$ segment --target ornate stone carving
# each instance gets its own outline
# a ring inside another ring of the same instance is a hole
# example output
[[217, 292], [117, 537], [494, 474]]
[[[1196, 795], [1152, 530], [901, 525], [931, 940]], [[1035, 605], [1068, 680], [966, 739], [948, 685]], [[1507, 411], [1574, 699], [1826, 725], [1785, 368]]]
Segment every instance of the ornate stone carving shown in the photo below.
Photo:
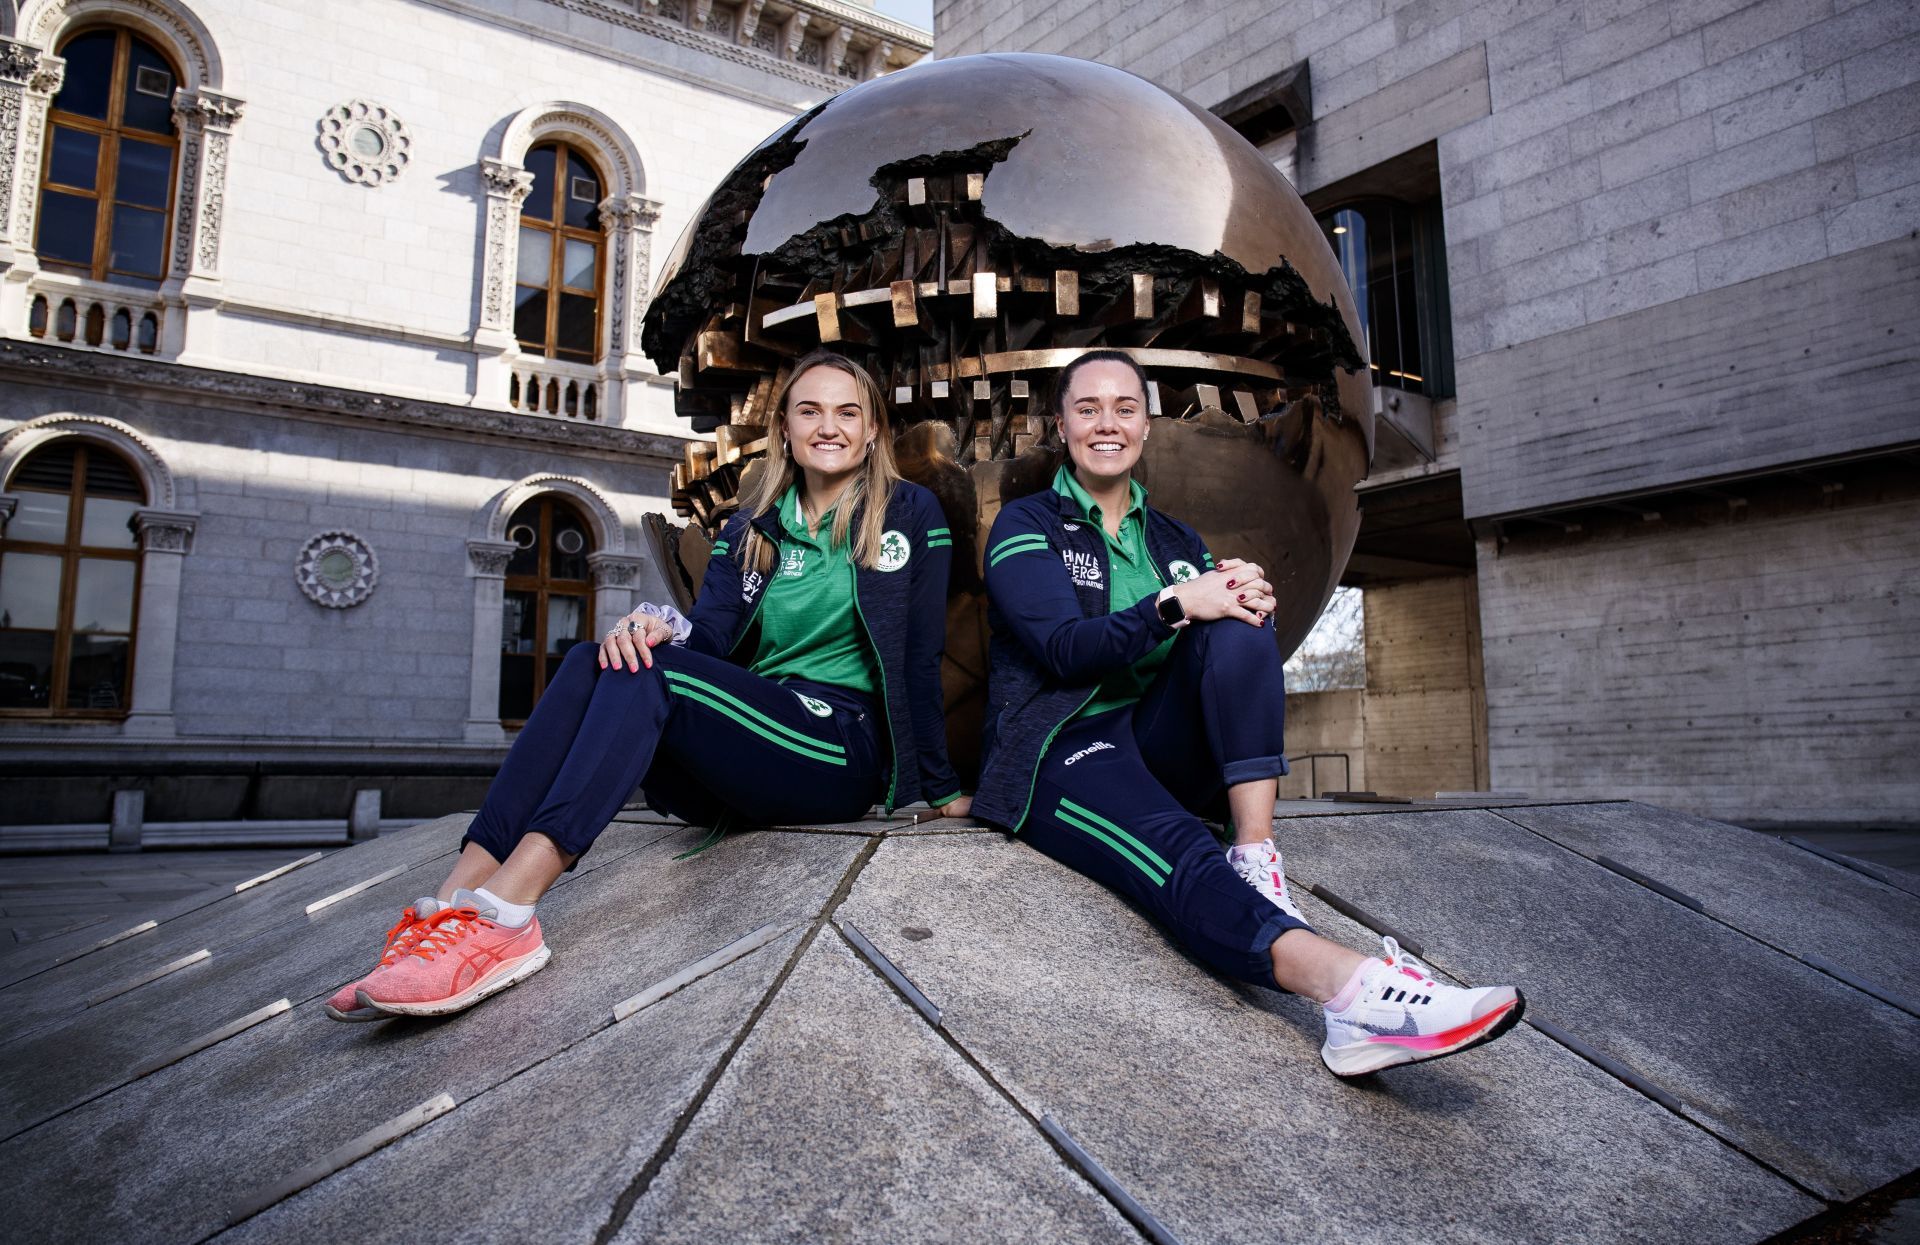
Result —
[[509, 199], [515, 207], [522, 203], [529, 192], [533, 182], [533, 175], [522, 167], [495, 158], [484, 158], [481, 163], [481, 173], [486, 192]]
[[200, 159], [204, 136], [183, 126], [180, 153], [180, 185], [183, 189], [178, 199], [174, 232], [172, 270], [177, 276], [187, 271], [193, 255], [193, 242], [197, 211]]
[[399, 177], [411, 160], [411, 137], [404, 123], [388, 107], [357, 98], [329, 109], [318, 122], [318, 143], [329, 164], [347, 181], [376, 188]]
[[[41, 444], [64, 435], [75, 435], [105, 443], [133, 461], [157, 510], [168, 511], [176, 504], [175, 483], [167, 464], [155, 445], [129, 424], [100, 415], [52, 414], [28, 420], [0, 437], [0, 479], [4, 479], [19, 460]], [[72, 355], [78, 363], [91, 369], [106, 356]]]
[[295, 562], [296, 583], [308, 598], [325, 607], [343, 609], [363, 603], [372, 593], [379, 577], [377, 561], [371, 547], [351, 532], [337, 530], [319, 533], [307, 543]]
[[844, 66], [844, 60], [854, 31], [852, 27], [844, 24], [837, 27], [826, 44], [823, 69], [828, 73], [840, 74]]
[[[36, 176], [41, 166], [48, 106], [53, 95], [57, 93], [64, 74], [64, 60], [42, 54], [29, 75], [20, 99], [18, 169], [31, 171], [28, 176]], [[16, 196], [14, 237], [30, 245], [38, 199], [30, 183]]]
[[518, 212], [533, 183], [533, 175], [525, 169], [501, 160], [488, 158], [481, 161], [481, 174], [488, 198], [483, 257], [483, 291], [481, 325], [483, 329], [507, 329], [507, 300], [517, 260]]
[[198, 205], [199, 226], [198, 259], [199, 268], [210, 273], [217, 270], [223, 212], [229, 138], [227, 134], [210, 130], [206, 136], [205, 163], [200, 201]]
[[15, 83], [0, 81], [0, 240], [11, 236], [15, 157], [19, 148], [23, 87]]
[[650, 255], [650, 230], [659, 217], [659, 204], [636, 195], [610, 196], [598, 206], [612, 259], [612, 271], [608, 286], [611, 295], [608, 319], [608, 351], [616, 357], [629, 349], [627, 326], [630, 312], [637, 331], [639, 314], [643, 310], [644, 292]]
[[95, 0], [54, 0], [38, 10], [30, 32], [24, 32], [29, 41], [50, 47], [57, 34], [70, 25], [70, 19], [85, 15], [109, 16], [116, 12], [138, 14], [161, 29], [188, 64], [187, 82], [193, 85], [218, 85], [201, 31], [190, 25], [169, 5], [150, 0], [113, 0], [109, 3], [100, 3]]
[[0, 81], [25, 85], [38, 65], [41, 50], [30, 45], [8, 39], [0, 38]]
[[737, 37], [741, 42], [750, 44], [754, 42], [766, 0], [748, 0], [740, 9], [740, 21]]
[[134, 520], [141, 547], [144, 551], [186, 554], [199, 517], [194, 514], [153, 509], [135, 511]]
[[519, 547], [510, 541], [497, 541], [470, 540], [467, 544], [470, 574], [477, 577], [503, 578], [509, 563]]
[[26, 82], [28, 89], [51, 97], [59, 92], [64, 80], [65, 63], [63, 59], [48, 55], [42, 55]]
[[644, 563], [642, 558], [597, 551], [586, 555], [594, 588], [631, 588], [637, 580]]
[[805, 11], [796, 11], [789, 19], [784, 28], [784, 40], [783, 53], [786, 58], [792, 60], [796, 59], [813, 16]]

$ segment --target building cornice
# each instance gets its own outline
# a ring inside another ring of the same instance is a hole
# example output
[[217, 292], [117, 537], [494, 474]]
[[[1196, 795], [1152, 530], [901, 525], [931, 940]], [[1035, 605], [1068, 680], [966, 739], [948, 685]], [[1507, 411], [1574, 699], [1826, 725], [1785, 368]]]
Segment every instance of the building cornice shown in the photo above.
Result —
[[490, 410], [204, 368], [14, 339], [0, 339], [0, 383], [68, 386], [165, 401], [212, 402], [223, 407], [351, 425], [380, 424], [483, 441], [504, 441], [554, 452], [626, 460], [681, 461], [686, 441], [661, 434], [534, 414]]
[[[829, 73], [654, 15], [645, 0], [628, 6], [603, 0], [540, 0], [560, 11], [576, 13], [805, 87], [811, 97], [799, 99], [757, 91], [681, 66], [570, 34], [556, 25], [545, 25], [477, 0], [417, 0], [422, 3], [602, 57], [751, 102], [794, 112], [803, 111], [822, 99], [857, 84], [836, 74]], [[823, 0], [779, 0], [785, 6], [859, 29], [873, 38], [916, 50], [923, 56], [931, 52], [931, 38], [926, 33], [860, 9]]]

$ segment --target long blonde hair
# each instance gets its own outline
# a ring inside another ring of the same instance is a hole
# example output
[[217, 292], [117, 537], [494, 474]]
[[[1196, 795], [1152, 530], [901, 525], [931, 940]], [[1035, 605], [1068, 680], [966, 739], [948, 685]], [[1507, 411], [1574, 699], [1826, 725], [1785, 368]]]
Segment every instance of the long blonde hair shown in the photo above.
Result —
[[[816, 367], [833, 367], [853, 377], [864, 414], [873, 421], [874, 435], [863, 469], [836, 505], [831, 532], [832, 544], [847, 543], [856, 510], [860, 512], [859, 527], [851, 545], [855, 564], [870, 569], [877, 565], [885, 533], [886, 513], [898, 476], [884, 396], [871, 375], [857, 363], [830, 350], [818, 349], [800, 358], [776, 394], [771, 407], [775, 413], [768, 451], [740, 500], [740, 511], [755, 518], [776, 507], [799, 476], [785, 436], [787, 399], [796, 381]], [[775, 548], [756, 528], [750, 526], [741, 564], [765, 575], [773, 569]]]

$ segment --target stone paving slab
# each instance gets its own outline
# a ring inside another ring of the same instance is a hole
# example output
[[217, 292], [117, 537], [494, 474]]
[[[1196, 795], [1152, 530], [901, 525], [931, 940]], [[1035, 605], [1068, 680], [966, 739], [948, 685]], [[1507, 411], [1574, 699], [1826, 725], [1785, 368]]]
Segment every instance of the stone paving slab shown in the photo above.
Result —
[[[579, 884], [556, 888], [540, 912], [554, 955], [547, 969], [478, 1008], [449, 1018], [342, 1024], [324, 1018], [319, 998], [0, 1144], [0, 1166], [9, 1176], [0, 1211], [11, 1232], [33, 1240], [197, 1240], [224, 1225], [229, 1210], [267, 1183], [444, 1091], [460, 1102], [526, 1071], [610, 1025], [612, 1005], [768, 922], [803, 923], [818, 913], [862, 848], [861, 840], [817, 835], [741, 834], [685, 861], [672, 860], [703, 836], [686, 828], [595, 870]], [[76, 1172], [85, 1172], [92, 1197], [71, 1196]]]
[[[217, 902], [223, 906], [215, 921], [233, 942], [252, 935], [325, 896], [397, 866], [409, 868], [455, 849], [471, 816], [458, 814], [385, 835], [348, 850], [336, 851], [318, 861], [239, 894], [212, 892], [183, 900], [150, 915], [160, 927], [61, 965], [62, 971], [97, 975], [101, 984], [139, 970], [139, 966], [174, 958], [155, 949], [190, 940], [207, 922], [186, 920]], [[10, 1017], [36, 1012], [48, 1005], [41, 995], [52, 983], [35, 979], [64, 958], [82, 952], [115, 929], [96, 927], [28, 945], [0, 965], [0, 1010]], [[290, 849], [285, 862], [309, 853]]]
[[1920, 946], [1920, 898], [1770, 836], [1637, 802], [1503, 810], [1499, 815], [1594, 860], [1603, 856], [1689, 895], [1719, 919], [1794, 956], [1816, 955], [1920, 1006], [1920, 962], [1909, 955], [1888, 954], [1890, 946]]
[[1300, 819], [1283, 827], [1288, 873], [1302, 882], [1323, 884], [1373, 917], [1421, 941], [1432, 963], [1476, 984], [1511, 981], [1527, 991], [1531, 1015], [1558, 1025], [1661, 1086], [1709, 1129], [1824, 1196], [1851, 1198], [1920, 1167], [1920, 1021], [1726, 926], [1679, 905], [1489, 811], [1390, 818]]
[[[1362, 1242], [1532, 1240], [1741, 1242], [1770, 1235], [1819, 1209], [1785, 1182], [1523, 1025], [1498, 1044], [1431, 1065], [1389, 1071], [1363, 1082], [1339, 1082], [1319, 1062], [1320, 1012], [1306, 999], [1222, 981], [1177, 952], [1150, 924], [1102, 889], [1015, 842], [986, 836], [883, 843], [837, 915], [858, 926], [942, 1011], [945, 1028], [1034, 1114], [1050, 1114], [1182, 1242], [1320, 1239]], [[1307, 899], [1316, 926], [1355, 947], [1377, 946], [1377, 939]]]
[[[416, 896], [438, 890], [453, 859], [439, 856], [385, 883], [304, 918], [304, 928], [273, 927], [198, 964], [84, 1010], [81, 1024], [62, 1024], [57, 1016], [0, 1045], [0, 1063], [19, 1071], [0, 1082], [0, 1138], [6, 1138], [60, 1110], [115, 1087], [154, 1053], [178, 1048], [218, 1024], [285, 997], [296, 1005], [327, 999], [340, 985], [372, 969], [392, 919]], [[669, 826], [612, 827], [572, 874], [565, 875], [555, 892], [672, 832]]]
[[[156, 966], [203, 948], [222, 955], [276, 926], [308, 922], [307, 905], [396, 869], [403, 873], [435, 860], [442, 871], [450, 869], [461, 828], [430, 825], [375, 840], [356, 852], [340, 852], [247, 891], [193, 901], [191, 907], [161, 921], [157, 927], [0, 989], [0, 1005], [7, 1017], [6, 1033], [27, 1032], [54, 1018], [83, 1011], [86, 1000]], [[313, 915], [323, 917], [338, 902]]]
[[[370, 1207], [386, 1225], [415, 1225], [401, 1235], [425, 1241], [452, 1234], [451, 1225], [477, 1225], [472, 1239], [588, 1242], [608, 1223], [630, 1182], [643, 1169], [716, 1067], [805, 935], [801, 928], [515, 1077], [459, 1104], [457, 1110], [391, 1146], [239, 1225], [217, 1241], [332, 1245], [367, 1238]], [[501, 1166], [478, 1159], [499, 1155], [527, 1178], [503, 1180]]]
[[1050, 1147], [1040, 1132], [985, 1082], [830, 928], [812, 944], [618, 1234], [620, 1243], [795, 1242], [1132, 1242], [1140, 1239], [1122, 1217]]

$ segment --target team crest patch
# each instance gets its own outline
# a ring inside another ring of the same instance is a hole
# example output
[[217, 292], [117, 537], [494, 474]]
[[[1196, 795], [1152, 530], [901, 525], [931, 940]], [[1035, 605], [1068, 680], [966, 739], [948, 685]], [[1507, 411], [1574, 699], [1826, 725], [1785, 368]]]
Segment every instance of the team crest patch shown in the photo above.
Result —
[[1193, 563], [1183, 560], [1176, 560], [1169, 564], [1169, 571], [1175, 583], [1190, 581], [1197, 578], [1200, 573]]
[[800, 547], [789, 547], [783, 551], [782, 560], [775, 576], [786, 578], [796, 578], [804, 575], [805, 549]]
[[795, 694], [805, 708], [815, 716], [824, 718], [832, 716], [833, 712], [832, 706], [821, 700], [797, 693]]
[[909, 560], [911, 551], [911, 543], [905, 534], [897, 530], [889, 530], [883, 533], [880, 553], [877, 563], [877, 570], [884, 572], [893, 572], [905, 566]]

